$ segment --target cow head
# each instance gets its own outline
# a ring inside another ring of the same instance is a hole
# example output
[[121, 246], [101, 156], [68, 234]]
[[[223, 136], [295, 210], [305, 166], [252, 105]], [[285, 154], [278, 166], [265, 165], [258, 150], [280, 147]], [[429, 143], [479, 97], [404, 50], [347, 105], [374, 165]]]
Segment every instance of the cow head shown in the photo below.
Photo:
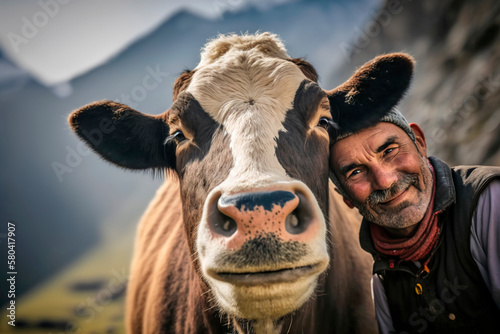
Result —
[[[343, 88], [326, 93], [317, 85], [316, 71], [306, 61], [289, 58], [281, 41], [274, 35], [264, 33], [259, 35], [223, 36], [209, 42], [203, 50], [200, 63], [194, 70], [183, 73], [174, 84], [174, 102], [169, 110], [158, 116], [144, 115], [122, 104], [109, 101], [94, 102], [73, 112], [69, 121], [75, 132], [106, 160], [128, 169], [157, 169], [174, 171], [179, 176], [185, 228], [196, 268], [222, 311], [245, 319], [278, 318], [299, 308], [314, 292], [319, 275], [329, 266], [327, 233], [328, 209], [329, 133], [334, 130], [329, 98], [343, 96]], [[111, 131], [92, 133], [103, 125]]]

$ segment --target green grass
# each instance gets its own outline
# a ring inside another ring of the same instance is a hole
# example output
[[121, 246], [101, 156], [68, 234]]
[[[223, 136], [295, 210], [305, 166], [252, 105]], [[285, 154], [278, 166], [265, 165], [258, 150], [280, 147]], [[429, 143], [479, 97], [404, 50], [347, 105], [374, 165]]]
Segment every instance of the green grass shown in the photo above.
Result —
[[0, 333], [20, 333], [24, 334], [53, 333], [79, 333], [83, 334], [104, 333], [124, 333], [124, 289], [128, 275], [133, 246], [134, 228], [119, 235], [110, 233], [104, 238], [103, 242], [59, 274], [27, 294], [16, 300], [16, 327], [9, 326], [5, 308], [1, 314]]

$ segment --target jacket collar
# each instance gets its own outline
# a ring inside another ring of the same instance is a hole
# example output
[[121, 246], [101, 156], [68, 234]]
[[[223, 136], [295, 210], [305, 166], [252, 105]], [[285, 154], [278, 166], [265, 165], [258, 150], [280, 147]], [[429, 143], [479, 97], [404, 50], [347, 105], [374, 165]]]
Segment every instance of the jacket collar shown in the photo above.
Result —
[[[450, 167], [446, 163], [439, 159], [434, 157], [429, 157], [429, 162], [433, 165], [436, 181], [436, 192], [434, 202], [434, 212], [440, 212], [444, 210], [449, 206], [455, 202], [456, 194]], [[375, 258], [379, 258], [381, 255], [377, 252], [373, 243], [369, 226], [370, 222], [363, 218], [361, 225], [359, 238], [361, 246], [364, 250], [372, 254]]]
[[451, 171], [450, 167], [446, 163], [439, 159], [434, 157], [429, 157], [429, 160], [433, 167], [434, 167], [436, 180], [436, 193], [434, 203], [434, 212], [440, 212], [444, 210], [449, 206], [454, 203], [456, 199], [456, 195], [455, 188]]

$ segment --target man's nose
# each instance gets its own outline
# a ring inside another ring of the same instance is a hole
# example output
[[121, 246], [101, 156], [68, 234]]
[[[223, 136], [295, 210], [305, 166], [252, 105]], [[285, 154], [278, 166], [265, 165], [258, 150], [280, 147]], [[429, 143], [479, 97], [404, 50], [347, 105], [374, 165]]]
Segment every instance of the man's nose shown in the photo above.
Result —
[[382, 166], [375, 166], [372, 170], [372, 184], [373, 190], [384, 190], [389, 188], [398, 181], [397, 173], [393, 169]]

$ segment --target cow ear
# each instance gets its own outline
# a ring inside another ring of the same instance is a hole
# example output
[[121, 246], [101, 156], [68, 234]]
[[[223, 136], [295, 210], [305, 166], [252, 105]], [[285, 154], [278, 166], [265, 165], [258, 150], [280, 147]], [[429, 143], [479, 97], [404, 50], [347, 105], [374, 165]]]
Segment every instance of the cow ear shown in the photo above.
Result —
[[181, 92], [185, 90], [191, 81], [192, 77], [194, 74], [196, 70], [185, 70], [175, 81], [173, 87], [173, 101], [176, 101], [178, 96]]
[[299, 68], [306, 77], [310, 80], [314, 82], [318, 82], [318, 76], [317, 72], [313, 66], [308, 62], [302, 58], [293, 58], [288, 60], [290, 61], [299, 67]]
[[175, 152], [172, 148], [164, 146], [164, 140], [168, 136], [169, 130], [162, 116], [152, 116], [143, 114], [123, 104], [105, 100], [91, 103], [72, 112], [69, 118], [69, 124], [79, 137], [84, 141], [97, 153], [103, 158], [119, 166], [131, 169], [150, 169], [173, 168], [175, 164]]
[[351, 132], [355, 132], [359, 129], [367, 127], [377, 121], [386, 113], [397, 105], [408, 89], [411, 82], [413, 72], [414, 62], [413, 58], [407, 54], [401, 53], [393, 53], [379, 56], [360, 67], [349, 80], [333, 90], [326, 92], [329, 97], [331, 107], [332, 117], [343, 131]]

